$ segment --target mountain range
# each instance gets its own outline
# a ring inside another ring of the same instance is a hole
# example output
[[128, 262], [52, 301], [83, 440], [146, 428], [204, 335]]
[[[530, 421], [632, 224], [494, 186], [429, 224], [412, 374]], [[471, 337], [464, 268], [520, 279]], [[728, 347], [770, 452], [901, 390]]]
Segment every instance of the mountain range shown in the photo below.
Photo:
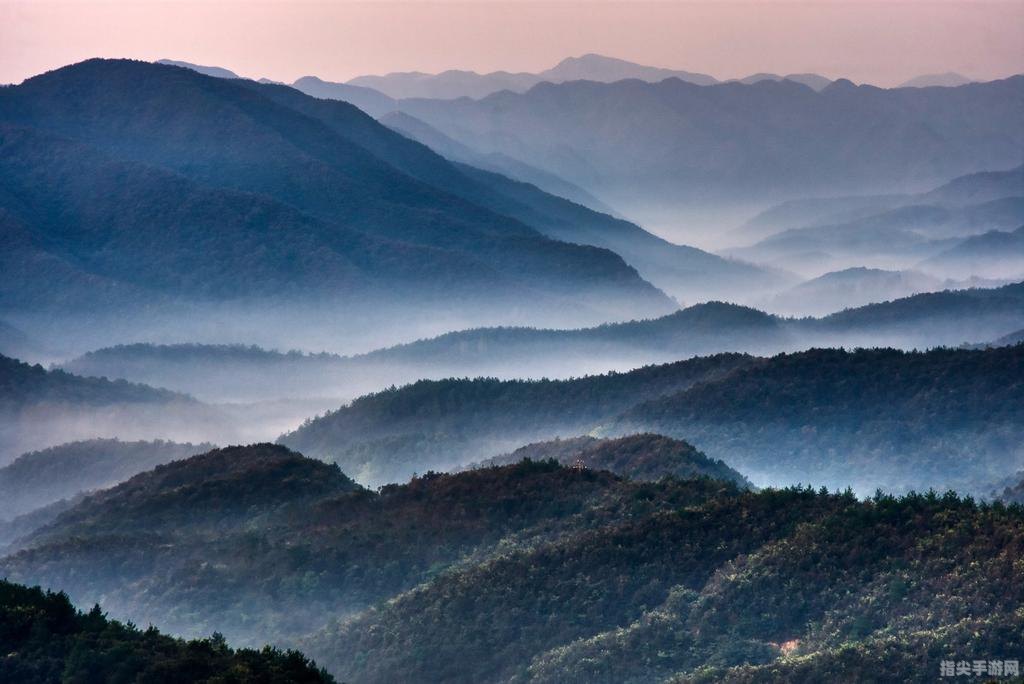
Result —
[[[664, 313], [673, 303], [610, 250], [556, 241], [495, 207], [514, 203], [486, 182], [390, 130], [345, 103], [315, 100], [286, 87], [209, 77], [178, 67], [114, 60], [93, 60], [39, 76], [0, 92], [3, 172], [9, 181], [0, 204], [7, 243], [2, 307], [97, 307], [166, 300], [205, 303], [272, 295], [269, 300], [349, 304], [373, 300], [428, 305], [459, 298], [470, 312], [475, 304], [503, 304], [507, 311], [553, 312], [605, 320], [614, 309]], [[530, 202], [559, 201], [536, 191]], [[536, 204], [520, 210], [541, 214]]]
[[451, 468], [511, 449], [517, 444], [584, 434], [618, 436], [647, 431], [684, 439], [714, 458], [722, 458], [758, 485], [806, 483], [854, 487], [859, 491], [937, 488], [976, 492], [1000, 473], [1018, 469], [1023, 385], [1020, 381], [1024, 349], [1021, 345], [972, 351], [940, 349], [920, 353], [891, 350], [813, 350], [764, 358], [725, 354], [616, 373], [563, 380], [501, 381], [492, 378], [428, 380], [371, 394], [311, 421], [279, 439], [283, 444], [313, 456], [335, 461], [360, 481], [372, 484], [402, 480], [414, 472]]
[[499, 92], [478, 100], [403, 99], [400, 109], [465, 145], [482, 153], [503, 153], [572, 182], [663, 235], [716, 238], [718, 226], [694, 225], [702, 205], [753, 207], [800, 196], [915, 192], [965, 173], [1018, 166], [1024, 137], [1017, 123], [1024, 115], [1024, 77], [950, 88], [880, 89], [839, 79], [819, 92], [793, 81], [761, 81], [751, 85], [732, 83], [701, 86], [671, 78], [656, 84], [633, 80], [605, 83], [586, 81], [540, 84], [523, 93]]
[[[481, 376], [508, 378], [562, 378], [637, 367], [727, 351], [768, 354], [820, 346], [865, 347], [891, 345], [907, 349], [985, 343], [1024, 327], [1024, 290], [1020, 283], [992, 289], [968, 289], [922, 294], [852, 309], [817, 318], [790, 319], [751, 308], [719, 302], [696, 305], [659, 318], [577, 329], [485, 328], [462, 330], [357, 355], [273, 351], [254, 346], [185, 344], [161, 345], [139, 343], [98, 349], [62, 363], [61, 369], [80, 375], [119, 378], [188, 393], [208, 402], [236, 402], [323, 397], [322, 406], [334, 406], [363, 394], [425, 378]], [[810, 294], [825, 299], [834, 288], [843, 289], [844, 302], [856, 293], [839, 273], [836, 285], [820, 282]], [[784, 308], [785, 300], [774, 303]]]
[[[960, 176], [926, 192], [908, 195], [817, 198], [786, 202], [763, 211], [732, 232], [731, 237], [749, 246], [727, 250], [727, 254], [815, 277], [828, 271], [875, 265], [889, 269], [920, 269], [941, 279], [1024, 277], [1024, 264], [1008, 240], [1006, 253], [1000, 257], [989, 250], [992, 260], [987, 264], [980, 259], [957, 261], [953, 256], [961, 246], [970, 251], [977, 235], [994, 231], [986, 240], [995, 241], [1024, 224], [1024, 165], [1004, 171], [992, 171]], [[946, 251], [952, 252], [949, 259], [931, 260]]]
[[581, 80], [600, 82], [611, 82], [632, 79], [655, 82], [670, 78], [676, 78], [701, 85], [717, 84], [718, 80], [705, 74], [648, 66], [596, 54], [586, 54], [581, 56], [566, 58], [553, 67], [536, 73], [523, 73], [495, 72], [484, 74], [468, 71], [451, 70], [436, 74], [428, 74], [416, 72], [394, 73], [383, 76], [362, 76], [349, 80], [346, 85], [369, 87], [396, 99], [414, 98], [453, 99], [464, 97], [478, 99], [499, 91], [523, 92], [540, 83], [558, 83]]
[[[78, 605], [97, 601], [112, 615], [141, 625], [156, 618], [170, 630], [188, 634], [213, 630], [234, 642], [297, 644], [342, 681], [554, 682], [693, 681], [820, 681], [841, 673], [861, 682], [879, 671], [900, 681], [930, 681], [919, 663], [941, 653], [1015, 652], [1022, 646], [1017, 609], [1024, 598], [1018, 558], [1024, 551], [1024, 520], [1020, 506], [982, 506], [951, 493], [858, 499], [851, 494], [798, 488], [755, 492], [712, 478], [631, 481], [601, 470], [527, 460], [452, 474], [431, 473], [375, 492], [356, 487], [337, 469], [280, 447], [257, 445], [213, 451], [157, 468], [82, 501], [28, 539], [20, 551], [0, 559], [3, 574], [18, 581], [63, 587]], [[237, 651], [254, 668], [292, 663], [293, 681], [317, 681], [305, 656]], [[221, 663], [235, 654], [217, 637], [191, 646], [198, 663], [217, 653]], [[110, 627], [78, 652], [106, 652], [114, 635], [142, 646], [119, 627]], [[4, 585], [6, 605], [39, 605], [43, 595]], [[20, 630], [37, 650], [47, 630]], [[62, 596], [62, 615], [84, 622]], [[83, 628], [63, 629], [62, 648]]]

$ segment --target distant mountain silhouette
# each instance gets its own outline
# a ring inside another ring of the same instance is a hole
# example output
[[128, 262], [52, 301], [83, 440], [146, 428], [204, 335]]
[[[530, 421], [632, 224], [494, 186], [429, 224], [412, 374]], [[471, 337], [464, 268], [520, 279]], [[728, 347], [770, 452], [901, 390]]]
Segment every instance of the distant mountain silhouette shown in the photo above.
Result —
[[[790, 201], [764, 211], [732, 233], [736, 239], [767, 236], [752, 246], [725, 252], [758, 262], [784, 266], [798, 272], [817, 271], [832, 267], [837, 270], [867, 262], [909, 267], [951, 248], [966, 237], [990, 230], [1003, 231], [1012, 230], [1024, 223], [1024, 166], [1005, 171], [983, 172], [958, 177], [930, 191], [911, 195], [857, 196]], [[985, 269], [980, 261], [974, 273], [961, 267], [939, 270], [937, 261], [929, 271], [941, 278], [1015, 278], [1019, 275], [1004, 268]]]
[[955, 87], [974, 82], [972, 80], [960, 74], [953, 72], [946, 72], [947, 73], [921, 75], [908, 80], [899, 86], [904, 88], [909, 87], [919, 88], [924, 87]]
[[396, 109], [396, 103], [394, 99], [371, 88], [343, 83], [336, 83], [324, 81], [314, 76], [306, 76], [298, 79], [293, 83], [292, 87], [310, 96], [322, 99], [342, 100], [355, 106], [374, 117], [379, 117]]
[[403, 112], [394, 111], [378, 118], [382, 123], [402, 134], [427, 146], [448, 159], [504, 175], [510, 178], [534, 185], [547, 192], [600, 212], [612, 215], [614, 211], [585, 190], [550, 173], [529, 165], [505, 154], [499, 153], [483, 154], [471, 149], [416, 118]]
[[1012, 231], [990, 231], [980, 235], [970, 237], [942, 252], [922, 262], [919, 267], [932, 272], [958, 274], [962, 276], [977, 276], [997, 278], [1024, 278], [1024, 226]]
[[378, 76], [362, 76], [349, 80], [348, 85], [369, 87], [396, 99], [412, 98], [453, 99], [464, 97], [478, 99], [499, 91], [523, 92], [539, 83], [546, 82], [558, 83], [579, 80], [611, 82], [627, 79], [636, 79], [652, 82], [673, 78], [702, 85], [717, 83], [716, 79], [705, 74], [647, 66], [623, 60], [591, 53], [576, 57], [566, 58], [552, 68], [536, 73], [513, 73], [501, 71], [484, 74], [461, 70], [451, 70], [436, 74], [416, 72], [401, 72]]
[[498, 91], [507, 90], [521, 93], [539, 81], [536, 75], [527, 73], [511, 73], [502, 71], [485, 74], [462, 70], [449, 70], [436, 74], [430, 74], [419, 72], [396, 72], [381, 76], [370, 75], [357, 77], [348, 81], [347, 85], [371, 88], [395, 99], [417, 97], [447, 99], [463, 97], [479, 98]]
[[957, 206], [962, 206], [987, 202], [1009, 197], [1017, 197], [1024, 196], [1024, 165], [1019, 165], [1012, 169], [999, 171], [986, 171], [960, 176], [920, 196], [920, 203], [934, 203]]
[[803, 84], [811, 88], [816, 91], [820, 91], [832, 83], [831, 79], [813, 73], [780, 75], [772, 73], [757, 73], [741, 79], [736, 79], [738, 82], [749, 85], [763, 81], [775, 81], [788, 80]]
[[670, 78], [674, 78], [699, 85], [709, 85], [719, 82], [714, 77], [704, 74], [672, 69], [646, 66], [620, 59], [590, 53], [577, 57], [566, 58], [555, 66], [538, 74], [539, 81], [557, 83], [579, 80], [595, 81], [608, 83], [628, 79], [636, 79], [649, 82], [657, 82]]
[[[728, 351], [768, 354], [820, 346], [869, 347], [881, 344], [913, 349], [987, 342], [1024, 326], [1024, 288], [1019, 284], [989, 289], [964, 289], [921, 294], [853, 308], [818, 318], [789, 319], [733, 304], [711, 303], [693, 306], [662, 318], [571, 330], [502, 327], [463, 330], [356, 355], [281, 353], [250, 346], [189, 344], [163, 345], [137, 343], [99, 349], [67, 362], [62, 368], [76, 374], [125, 379], [187, 392], [208, 401], [248, 401], [316, 396], [338, 398], [335, 402], [323, 401], [322, 406], [336, 405], [358, 395], [424, 378], [480, 376], [508, 378], [539, 377], [562, 378], [612, 370], [625, 371], [648, 364]], [[834, 302], [856, 300], [859, 289], [885, 300], [888, 272], [876, 278], [870, 272], [862, 277], [868, 285], [858, 285], [859, 271], [819, 281], [813, 294], [824, 297], [839, 289]]]
[[943, 280], [915, 271], [899, 271], [857, 267], [835, 272], [831, 272], [804, 282], [767, 300], [765, 306], [770, 310], [778, 313], [792, 315], [822, 315], [849, 307], [860, 306], [905, 297], [922, 292], [929, 292], [943, 289]]
[[[152, 434], [184, 426], [202, 432], [226, 418], [221, 412], [184, 394], [121, 380], [79, 376], [60, 370], [47, 370], [39, 365], [32, 365], [0, 355], [0, 458], [0, 465], [5, 465], [24, 452], [51, 447], [69, 440], [86, 439], [108, 435], [112, 425], [117, 425], [117, 431], [130, 439], [138, 439], [139, 432]], [[4, 517], [0, 503], [0, 517]]]
[[175, 66], [189, 69], [212, 77], [233, 79], [242, 78], [233, 71], [217, 66], [206, 66], [194, 64], [188, 62], [166, 59], [156, 60], [156, 64]]
[[672, 78], [653, 84], [641, 81], [541, 83], [523, 93], [499, 92], [478, 100], [403, 100], [400, 109], [474, 150], [507, 154], [577, 184], [642, 223], [662, 214], [674, 218], [673, 223], [683, 223], [701, 206], [753, 205], [788, 197], [916, 192], [962, 174], [1019, 165], [1024, 133], [1017, 122], [1024, 118], [1024, 75], [1003, 80], [943, 89], [881, 89], [838, 80], [819, 92], [790, 80], [698, 86]]

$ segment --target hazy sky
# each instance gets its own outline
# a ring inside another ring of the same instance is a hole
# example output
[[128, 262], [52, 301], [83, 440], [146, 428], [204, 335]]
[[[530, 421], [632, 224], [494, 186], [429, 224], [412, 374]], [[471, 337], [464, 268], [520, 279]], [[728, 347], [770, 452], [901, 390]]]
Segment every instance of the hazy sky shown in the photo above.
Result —
[[740, 77], [757, 71], [812, 72], [889, 86], [923, 73], [954, 71], [982, 80], [1024, 72], [1024, 2], [942, 1], [835, 2], [830, 0], [734, 2], [535, 2], [478, 0], [471, 2], [288, 2], [281, 0], [242, 2], [173, 0], [169, 1], [0, 0], [0, 83], [16, 82], [43, 71], [94, 56], [152, 59], [169, 58], [227, 67], [245, 76], [291, 81], [307, 73], [341, 81], [361, 74], [413, 70], [433, 72], [448, 69], [534, 71], [546, 68], [567, 56], [596, 52], [648, 64], [704, 72], [721, 78]]

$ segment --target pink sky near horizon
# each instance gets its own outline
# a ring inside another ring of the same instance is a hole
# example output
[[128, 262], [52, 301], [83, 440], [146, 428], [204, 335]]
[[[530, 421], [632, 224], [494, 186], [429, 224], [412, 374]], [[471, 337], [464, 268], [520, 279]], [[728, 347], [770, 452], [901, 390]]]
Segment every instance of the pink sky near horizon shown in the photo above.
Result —
[[0, 83], [16, 83], [32, 75], [91, 57], [169, 58], [228, 68], [242, 75], [287, 81], [311, 74], [339, 82], [363, 74], [413, 70], [435, 72], [448, 69], [540, 71], [564, 58], [594, 52], [651, 65], [708, 73], [724, 80], [762, 71], [781, 73], [812, 72], [890, 87], [919, 74], [955, 71], [982, 81], [1024, 72], [1024, 0], [999, 2], [980, 0], [837, 1], [833, 0], [720, 2], [566, 1], [478, 0], [474, 2], [409, 1], [261, 2], [169, 0], [62, 0], [0, 0]]

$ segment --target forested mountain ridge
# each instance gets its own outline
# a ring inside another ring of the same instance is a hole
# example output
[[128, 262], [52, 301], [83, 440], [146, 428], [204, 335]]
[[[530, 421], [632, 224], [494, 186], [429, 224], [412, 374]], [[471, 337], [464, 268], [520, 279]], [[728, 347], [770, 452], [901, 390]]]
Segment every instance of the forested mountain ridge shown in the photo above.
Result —
[[713, 458], [721, 458], [759, 484], [806, 483], [861, 490], [959, 487], [974, 492], [997, 476], [1019, 466], [1024, 407], [1024, 345], [983, 350], [937, 349], [926, 352], [817, 349], [765, 358], [736, 355], [718, 355], [620, 373], [556, 381], [501, 381], [493, 379], [426, 381], [362, 397], [350, 405], [313, 420], [279, 439], [282, 443], [324, 459], [335, 460], [362, 482], [380, 482], [432, 468], [448, 468], [513, 448], [517, 443], [580, 435], [596, 430], [607, 437], [648, 431], [686, 440]]
[[604, 683], [664, 681], [822, 681], [826, 680], [931, 682], [939, 675], [939, 661], [978, 652], [1015, 652], [1021, 648], [1020, 569], [1016, 561], [1024, 543], [1024, 512], [1018, 507], [980, 507], [969, 499], [931, 494], [860, 501], [851, 496], [797, 489], [711, 496], [702, 503], [512, 551], [488, 563], [457, 568], [356, 618], [339, 623], [303, 644], [342, 678], [373, 683], [401, 680], [460, 682], [581, 681]]
[[[52, 527], [73, 530], [72, 536], [86, 533], [101, 525], [104, 534], [143, 530], [151, 534], [166, 533], [178, 526], [190, 525], [192, 534], [208, 533], [231, 528], [264, 512], [358, 490], [359, 486], [346, 477], [336, 466], [305, 458], [283, 447], [268, 444], [222, 448], [157, 466], [110, 488], [88, 496], [78, 505], [59, 516], [53, 524], [37, 532], [35, 538], [46, 538]], [[110, 519], [111, 509], [123, 513], [120, 519]]]
[[[85, 270], [89, 277], [103, 275], [127, 286], [146, 286], [147, 266], [186, 257], [198, 263], [166, 273], [197, 271], [198, 286], [223, 297], [198, 267], [213, 259], [228, 272], [242, 272], [248, 259], [277, 259], [271, 274], [287, 280], [297, 272], [327, 274], [322, 283], [295, 281], [294, 286], [311, 294], [334, 291], [342, 297], [377, 292], [376, 280], [409, 287], [429, 285], [439, 292], [488, 295], [480, 286], [487, 283], [497, 299], [521, 297], [523, 287], [541, 297], [594, 306], [628, 305], [663, 313], [671, 302], [610, 251], [553, 241], [515, 219], [464, 199], [446, 185], [465, 176], [438, 156], [434, 164], [448, 171], [429, 182], [415, 178], [371, 151], [373, 135], [429, 157], [429, 150], [403, 138], [344, 103], [328, 102], [335, 114], [342, 107], [349, 136], [368, 139], [364, 147], [321, 120], [267, 97], [276, 88], [245, 81], [211, 78], [186, 69], [121, 60], [92, 60], [41, 75], [0, 92], [0, 120], [8, 125], [3, 139], [18, 155], [4, 155], [12, 179], [33, 190], [17, 201], [5, 196], [4, 207], [41, 259], [71, 254], [79, 266], [106, 254], [105, 247], [134, 257]], [[88, 170], [98, 166], [99, 180], [130, 176], [134, 181], [121, 189], [120, 206], [138, 206], [138, 222], [161, 218], [171, 230], [160, 237], [173, 249], [191, 227], [193, 207], [237, 205], [239, 215], [223, 225], [252, 244], [237, 252], [217, 235], [207, 234], [208, 249], [183, 253], [148, 250], [144, 241], [128, 241], [90, 213], [91, 185]], [[43, 229], [54, 201], [68, 212], [81, 233], [57, 246]], [[162, 217], [157, 208], [167, 188], [185, 195], [169, 205], [183, 214]], [[31, 184], [36, 174], [58, 174], [79, 185]], [[62, 153], [41, 154], [24, 136], [60, 147]], [[267, 240], [282, 233], [295, 238], [266, 251]], [[160, 281], [158, 291], [175, 297], [180, 289]], [[138, 275], [123, 269], [125, 263], [137, 265]], [[317, 101], [290, 90], [309, 104]]]
[[747, 307], [717, 302], [695, 305], [663, 317], [580, 329], [486, 328], [461, 330], [357, 355], [273, 351], [249, 345], [172, 344], [162, 345], [139, 343], [97, 349], [62, 364], [62, 368], [79, 374], [122, 378], [191, 393], [206, 401], [230, 401], [309, 396], [336, 397], [336, 405], [380, 388], [425, 379], [483, 376], [505, 378], [565, 378], [673, 361], [691, 356], [729, 351], [767, 355], [817, 346], [927, 348], [942, 345], [984, 344], [1024, 327], [1024, 287], [1017, 284], [993, 289], [969, 289], [919, 295], [861, 307], [818, 318], [788, 319]]
[[[528, 460], [453, 474], [431, 474], [373, 492], [351, 487], [340, 473], [332, 476], [341, 488], [308, 489], [328, 466], [265, 445], [215, 452], [167, 466], [77, 505], [32, 537], [24, 550], [0, 560], [0, 570], [16, 580], [66, 587], [72, 599], [139, 622], [158, 616], [166, 628], [188, 634], [221, 631], [233, 641], [297, 644], [344, 681], [547, 682], [579, 681], [746, 680], [752, 671], [760, 681], [790, 674], [815, 682], [839, 672], [867, 673], [884, 662], [886, 675], [910, 682], [934, 680], [919, 662], [978, 652], [1015, 652], [1020, 646], [1023, 577], [1016, 559], [1024, 552], [1024, 509], [931, 493], [859, 500], [852, 495], [802, 489], [745, 491], [729, 483], [707, 478], [630, 482], [603, 471]], [[266, 458], [309, 475], [280, 490], [273, 502], [243, 473]]]
[[0, 355], [0, 465], [5, 465], [21, 454], [58, 445], [68, 441], [108, 436], [115, 425], [118, 433], [126, 439], [152, 439], [154, 435], [165, 436], [176, 434], [202, 441], [210, 432], [231, 431], [227, 417], [221, 410], [202, 403], [185, 394], [122, 380], [109, 380], [104, 377], [84, 377], [58, 369], [49, 370]]
[[0, 680], [25, 684], [53, 684], [72, 681], [122, 682], [143, 681], [159, 684], [175, 684], [185, 681], [208, 684], [235, 682], [261, 682], [267, 684], [328, 684], [336, 680], [296, 651], [283, 652], [272, 648], [232, 650], [219, 635], [202, 640], [186, 641], [166, 636], [153, 627], [143, 630], [111, 620], [97, 608], [86, 613], [75, 609], [65, 594], [47, 592], [2, 581], [0, 585], [0, 646], [7, 655], [0, 662]]
[[774, 481], [823, 483], [830, 486], [851, 485], [864, 492], [879, 487], [895, 489], [953, 488], [976, 492], [996, 474], [1016, 465], [1022, 455], [1016, 447], [1021, 435], [1021, 418], [1024, 414], [1024, 345], [977, 352], [947, 349], [919, 353], [888, 350], [818, 350], [778, 356], [734, 373], [717, 383], [706, 383], [676, 394], [643, 403], [623, 414], [610, 429], [614, 432], [644, 429], [684, 438], [752, 475]]
[[192, 401], [189, 397], [182, 394], [119, 380], [112, 381], [102, 378], [76, 376], [61, 370], [48, 370], [39, 365], [33, 365], [0, 355], [0, 409], [15, 410], [25, 405], [37, 403], [82, 403], [96, 405], [124, 402], [139, 403], [165, 403], [173, 401]]
[[576, 436], [630, 408], [646, 398], [666, 394], [725, 375], [757, 360], [741, 354], [722, 355], [642, 368], [626, 373], [610, 373], [571, 380], [505, 381], [489, 378], [424, 381], [367, 395], [338, 410], [312, 420], [280, 438], [279, 442], [309, 455], [335, 461], [360, 482], [377, 484], [405, 480], [411, 473], [459, 466], [530, 442], [562, 436]]
[[750, 484], [745, 477], [722, 461], [711, 459], [686, 442], [647, 432], [615, 439], [602, 439], [586, 436], [540, 442], [523, 446], [507, 454], [491, 458], [468, 467], [475, 468], [516, 463], [526, 458], [536, 461], [552, 459], [566, 466], [606, 470], [626, 478], [639, 481], [655, 481], [664, 477], [683, 479], [706, 477], [734, 483], [743, 488], [749, 488]]
[[525, 545], [578, 532], [594, 525], [693, 504], [721, 491], [737, 491], [734, 484], [708, 478], [684, 481], [667, 477], [656, 483], [633, 483], [601, 470], [572, 470], [552, 461], [519, 463], [449, 475], [432, 473], [376, 492], [354, 487], [336, 468], [268, 444], [216, 451], [158, 468], [84, 500], [23, 541], [19, 552], [0, 561], [7, 576], [65, 588], [77, 603], [102, 602], [105, 609], [138, 622], [159, 621], [165, 628], [193, 636], [220, 630], [239, 643], [281, 642], [323, 627], [328, 617], [355, 613], [419, 584], [451, 566], [481, 560], [510, 545]]

